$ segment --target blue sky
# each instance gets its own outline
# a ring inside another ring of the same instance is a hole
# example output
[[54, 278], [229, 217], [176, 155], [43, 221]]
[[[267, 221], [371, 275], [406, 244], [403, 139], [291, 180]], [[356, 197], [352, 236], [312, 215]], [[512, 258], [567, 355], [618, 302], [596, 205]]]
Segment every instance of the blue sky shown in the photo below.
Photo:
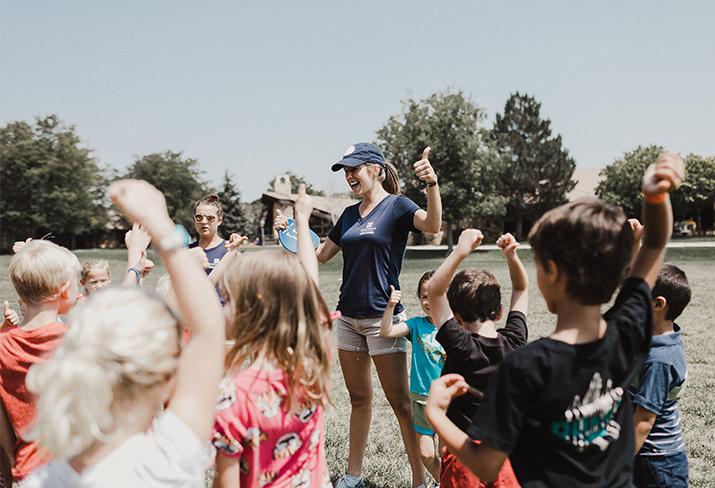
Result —
[[255, 199], [275, 175], [290, 169], [328, 191], [346, 191], [341, 176], [331, 174], [329, 166], [353, 142], [374, 139], [375, 130], [400, 109], [401, 100], [451, 88], [463, 89], [489, 113], [489, 125], [513, 90], [534, 94], [579, 166], [600, 167], [639, 144], [658, 143], [685, 153], [715, 154], [715, 36], [712, 30], [715, 2], [610, 2], [344, 1], [317, 2], [59, 1], [49, 2], [0, 0], [0, 123], [52, 113], [77, 126], [80, 135], [102, 163], [123, 169], [137, 155], [172, 149], [199, 160], [208, 180], [217, 183], [226, 168], [234, 174], [245, 199]]

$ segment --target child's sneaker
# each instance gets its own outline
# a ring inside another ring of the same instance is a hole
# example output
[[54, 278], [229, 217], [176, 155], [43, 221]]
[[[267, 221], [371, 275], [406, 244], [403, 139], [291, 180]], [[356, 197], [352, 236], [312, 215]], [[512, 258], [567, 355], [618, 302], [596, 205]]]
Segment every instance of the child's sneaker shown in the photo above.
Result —
[[336, 483], [334, 488], [364, 488], [365, 484], [364, 479], [361, 477], [354, 476], [349, 474], [344, 474]]

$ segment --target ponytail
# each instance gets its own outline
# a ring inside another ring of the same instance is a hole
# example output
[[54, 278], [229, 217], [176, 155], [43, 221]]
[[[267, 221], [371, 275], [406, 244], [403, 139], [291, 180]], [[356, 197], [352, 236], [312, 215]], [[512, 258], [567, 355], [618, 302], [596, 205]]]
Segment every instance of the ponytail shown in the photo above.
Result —
[[390, 194], [401, 194], [399, 178], [397, 170], [394, 165], [388, 162], [385, 162], [384, 169], [381, 173], [381, 180], [383, 188]]
[[[67, 459], [86, 451], [95, 441], [106, 442], [117, 423], [113, 415], [132, 415], [135, 402], [149, 401], [154, 397], [149, 394], [154, 387], [164, 384], [176, 370], [181, 349], [181, 336], [176, 319], [162, 301], [137, 289], [114, 288], [93, 296], [70, 316], [71, 325], [62, 342], [50, 358], [31, 367], [27, 377], [27, 388], [36, 398], [36, 421], [27, 438], [37, 441], [57, 459]], [[121, 409], [112, 407], [121, 403]]]

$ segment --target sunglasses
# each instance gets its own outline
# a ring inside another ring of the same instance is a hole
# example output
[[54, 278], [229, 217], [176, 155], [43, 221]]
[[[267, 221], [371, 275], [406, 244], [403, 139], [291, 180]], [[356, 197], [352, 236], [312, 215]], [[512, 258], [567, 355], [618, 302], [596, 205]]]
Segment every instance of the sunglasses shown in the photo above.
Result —
[[195, 214], [193, 219], [197, 222], [201, 222], [205, 219], [208, 223], [212, 223], [217, 220], [217, 216], [213, 215], [209, 215]]

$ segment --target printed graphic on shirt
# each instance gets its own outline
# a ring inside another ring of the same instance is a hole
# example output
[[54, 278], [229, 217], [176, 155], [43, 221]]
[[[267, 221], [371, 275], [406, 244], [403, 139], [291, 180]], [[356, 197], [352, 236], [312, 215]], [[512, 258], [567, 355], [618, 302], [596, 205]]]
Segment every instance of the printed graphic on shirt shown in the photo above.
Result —
[[291, 488], [308, 488], [311, 483], [311, 474], [309, 470], [303, 469], [296, 475], [291, 479]]
[[591, 380], [587, 391], [582, 398], [578, 395], [575, 396], [569, 409], [565, 411], [563, 419], [552, 422], [551, 431], [553, 435], [573, 445], [578, 451], [582, 451], [591, 446], [597, 446], [601, 451], [605, 451], [611, 443], [619, 438], [621, 428], [614, 418], [622, 402], [623, 391], [621, 387], [612, 388], [612, 380], [608, 379], [604, 385], [601, 375], [596, 371]]
[[264, 432], [258, 427], [249, 427], [246, 432], [245, 438], [243, 441], [243, 445], [248, 448], [258, 448], [262, 442], [268, 440], [268, 435]]
[[295, 414], [302, 423], [307, 423], [314, 414], [316, 410], [316, 404], [307, 401], [300, 404], [301, 409]]
[[434, 333], [418, 335], [417, 340], [420, 347], [431, 360], [436, 363], [444, 362], [446, 355], [440, 343], [436, 339], [437, 330], [435, 329]]
[[236, 386], [233, 378], [224, 378], [221, 382], [219, 386], [219, 393], [217, 401], [216, 410], [224, 410], [231, 406], [232, 404], [236, 402]]
[[267, 418], [272, 418], [276, 416], [280, 413], [280, 407], [283, 400], [281, 396], [274, 390], [270, 390], [258, 396], [256, 401], [256, 405], [260, 412]]
[[280, 437], [276, 443], [273, 453], [274, 459], [284, 459], [294, 454], [302, 445], [301, 439], [297, 433], [289, 433]]
[[360, 229], [360, 235], [374, 235], [376, 230], [376, 227], [374, 226], [374, 222], [371, 221], [367, 223], [365, 227]]
[[275, 472], [264, 472], [259, 475], [258, 482], [260, 488], [261, 488], [265, 487], [269, 485], [276, 479], [277, 475]]
[[238, 444], [219, 432], [215, 432], [212, 441], [213, 446], [229, 455], [235, 455], [239, 453], [241, 449]]
[[318, 446], [320, 439], [321, 431], [319, 427], [316, 427], [314, 431], [312, 433], [310, 439], [309, 449], [312, 451], [313, 450]]

